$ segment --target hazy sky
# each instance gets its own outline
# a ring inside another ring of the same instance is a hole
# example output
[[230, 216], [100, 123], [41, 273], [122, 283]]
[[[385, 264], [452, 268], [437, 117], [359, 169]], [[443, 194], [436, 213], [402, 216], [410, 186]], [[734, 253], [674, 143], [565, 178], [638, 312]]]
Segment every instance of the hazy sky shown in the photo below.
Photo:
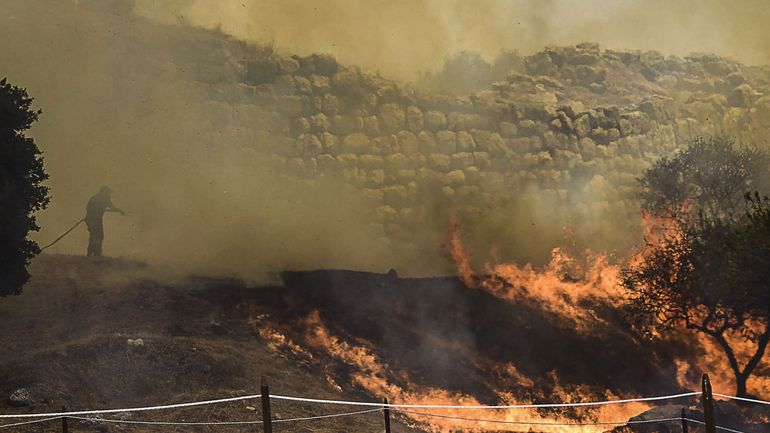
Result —
[[138, 12], [166, 22], [183, 20], [210, 28], [219, 27], [226, 32], [249, 40], [274, 42], [281, 51], [296, 53], [329, 52], [347, 63], [356, 63], [391, 76], [413, 78], [417, 71], [436, 68], [446, 55], [465, 49], [474, 49], [490, 59], [501, 50], [517, 49], [525, 53], [539, 50], [548, 45], [565, 45], [588, 41], [600, 42], [604, 47], [656, 49], [665, 53], [682, 55], [695, 51], [706, 51], [734, 57], [750, 64], [770, 63], [770, 33], [766, 24], [770, 19], [768, 3], [761, 0], [505, 0], [369, 0], [365, 1], [343, 0], [216, 0], [138, 0]]

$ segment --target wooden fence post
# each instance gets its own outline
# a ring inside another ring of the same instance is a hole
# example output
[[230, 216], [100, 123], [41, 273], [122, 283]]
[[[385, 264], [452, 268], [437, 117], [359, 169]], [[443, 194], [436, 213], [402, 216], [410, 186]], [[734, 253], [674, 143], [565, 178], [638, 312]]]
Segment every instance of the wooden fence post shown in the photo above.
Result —
[[269, 396], [269, 389], [267, 381], [264, 375], [261, 379], [261, 403], [262, 413], [263, 429], [264, 433], [272, 433], [272, 427]]
[[[68, 420], [66, 416], [61, 416], [62, 433], [68, 433]], [[66, 406], [62, 405], [61, 412], [66, 412]]]
[[715, 424], [714, 413], [713, 398], [711, 384], [708, 375], [704, 372], [702, 379], [702, 396], [705, 427], [706, 433], [716, 433]]
[[385, 429], [385, 433], [391, 433], [390, 418], [390, 411], [387, 398], [383, 398], [383, 402], [385, 405], [383, 410], [384, 414]]
[[688, 433], [688, 426], [685, 407], [682, 407], [681, 412], [681, 419], [682, 433]]

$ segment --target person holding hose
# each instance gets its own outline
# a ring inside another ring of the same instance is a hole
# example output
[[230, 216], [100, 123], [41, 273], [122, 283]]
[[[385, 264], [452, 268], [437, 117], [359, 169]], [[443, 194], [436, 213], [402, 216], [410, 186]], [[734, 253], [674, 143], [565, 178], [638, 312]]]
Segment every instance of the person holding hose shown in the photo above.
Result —
[[106, 211], [115, 212], [125, 216], [125, 212], [114, 206], [111, 200], [111, 190], [108, 186], [103, 186], [98, 193], [90, 198], [86, 207], [86, 215], [84, 219], [86, 223], [89, 233], [89, 241], [87, 251], [87, 256], [101, 257], [102, 253], [102, 244], [104, 237], [103, 217]]

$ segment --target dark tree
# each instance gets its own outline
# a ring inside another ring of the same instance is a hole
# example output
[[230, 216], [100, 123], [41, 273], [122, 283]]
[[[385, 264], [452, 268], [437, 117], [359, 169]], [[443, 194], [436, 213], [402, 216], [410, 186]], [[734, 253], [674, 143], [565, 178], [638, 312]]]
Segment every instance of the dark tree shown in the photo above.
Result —
[[669, 217], [675, 222], [688, 225], [706, 223], [714, 219], [731, 220], [741, 219], [745, 216], [744, 195], [748, 191], [765, 189], [770, 183], [770, 159], [767, 153], [745, 147], [738, 146], [730, 137], [715, 137], [707, 139], [699, 137], [694, 139], [683, 149], [670, 158], [663, 158], [646, 171], [640, 181], [642, 188], [641, 200], [643, 210], [653, 215]]
[[[750, 187], [764, 186], [768, 157], [763, 153], [737, 147], [731, 140], [718, 138], [709, 140], [698, 139], [672, 158], [662, 159], [646, 172], [641, 181], [644, 191], [642, 198], [644, 210], [654, 215], [668, 217], [672, 222], [657, 241], [649, 243], [642, 261], [623, 269], [622, 283], [630, 294], [629, 312], [634, 324], [642, 330], [664, 332], [681, 325], [708, 335], [723, 349], [736, 379], [738, 396], [746, 396], [746, 381], [761, 360], [770, 339], [770, 282], [768, 273], [770, 256], [770, 202], [756, 193], [752, 196], [745, 193]], [[753, 352], [749, 360], [738, 360], [732, 336], [742, 336]]]
[[39, 230], [33, 213], [44, 208], [49, 203], [48, 188], [41, 183], [48, 178], [44, 170], [42, 154], [32, 139], [24, 134], [37, 119], [40, 111], [31, 109], [33, 100], [24, 89], [13, 85], [3, 78], [0, 82], [0, 296], [18, 295], [29, 278], [27, 267], [31, 259], [40, 252], [38, 245], [27, 238], [29, 232]]

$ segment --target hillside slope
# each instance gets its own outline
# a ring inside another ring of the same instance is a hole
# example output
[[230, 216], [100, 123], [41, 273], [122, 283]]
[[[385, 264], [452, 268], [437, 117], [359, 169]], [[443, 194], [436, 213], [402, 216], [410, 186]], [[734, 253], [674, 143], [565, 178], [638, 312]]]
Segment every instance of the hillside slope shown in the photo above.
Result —
[[[625, 330], [620, 313], [597, 300], [581, 303], [581, 309], [594, 315], [594, 325], [589, 331], [525, 298], [513, 303], [467, 287], [455, 278], [400, 279], [396, 275], [340, 271], [284, 272], [281, 285], [255, 286], [236, 279], [172, 278], [166, 270], [112, 258], [96, 263], [83, 257], [43, 255], [32, 266], [33, 279], [22, 295], [0, 301], [0, 318], [4, 324], [4, 350], [0, 355], [0, 396], [24, 387], [31, 392], [31, 405], [18, 408], [0, 400], [1, 413], [56, 411], [63, 405], [76, 410], [165, 404], [258, 393], [260, 376], [268, 378], [273, 394], [376, 402], [387, 396], [392, 403], [425, 404], [507, 404], [588, 401], [670, 394], [691, 390], [679, 383], [678, 362], [692, 362], [698, 351], [686, 337], [648, 343]], [[523, 422], [526, 430], [552, 431], [545, 427], [528, 426], [526, 422], [624, 421], [652, 407], [637, 403], [589, 409], [447, 412], [440, 414]], [[189, 409], [112, 416], [119, 419], [189, 421], [259, 420], [258, 402], [248, 401]], [[330, 419], [289, 427], [312, 432], [382, 431], [381, 414], [372, 413], [349, 418]], [[412, 431], [408, 424], [436, 432], [461, 428], [473, 431], [496, 430], [493, 425], [393, 413], [400, 433]], [[751, 432], [766, 428], [763, 407], [721, 405], [722, 423]], [[357, 409], [330, 405], [310, 405], [273, 401], [275, 419], [317, 415]], [[154, 431], [151, 427], [86, 424], [79, 431]], [[692, 407], [693, 416], [698, 416], [696, 399], [682, 399], [670, 403]], [[598, 432], [612, 428], [598, 425], [585, 431]]]
[[[63, 405], [72, 410], [115, 408], [186, 402], [259, 393], [260, 376], [267, 377], [272, 393], [334, 399], [369, 400], [369, 396], [343, 382], [342, 388], [331, 386], [317, 366], [298, 363], [262, 342], [252, 324], [252, 313], [262, 314], [275, 292], [250, 288], [238, 280], [191, 279], [183, 281], [164, 278], [159, 271], [137, 263], [110, 259], [97, 265], [84, 257], [44, 256], [36, 260], [32, 268], [33, 279], [22, 295], [3, 299], [0, 303], [0, 319], [3, 324], [3, 349], [0, 358], [0, 413], [58, 411]], [[199, 421], [251, 421], [260, 419], [259, 401], [243, 401], [200, 408], [129, 414], [115, 414], [112, 418], [140, 420]], [[382, 414], [373, 413], [359, 416], [292, 424], [292, 430], [320, 432], [361, 431], [378, 432], [382, 430]], [[292, 404], [272, 401], [273, 418], [282, 419], [356, 410], [337, 406]], [[157, 431], [157, 427], [74, 423], [72, 431], [133, 432]], [[20, 387], [29, 389], [32, 405], [19, 408], [10, 405], [7, 396]], [[14, 431], [40, 431], [34, 424]], [[143, 346], [130, 344], [129, 340], [143, 339]], [[412, 431], [397, 422], [398, 431]], [[257, 309], [238, 308], [249, 304]], [[238, 431], [232, 427], [223, 431]]]

